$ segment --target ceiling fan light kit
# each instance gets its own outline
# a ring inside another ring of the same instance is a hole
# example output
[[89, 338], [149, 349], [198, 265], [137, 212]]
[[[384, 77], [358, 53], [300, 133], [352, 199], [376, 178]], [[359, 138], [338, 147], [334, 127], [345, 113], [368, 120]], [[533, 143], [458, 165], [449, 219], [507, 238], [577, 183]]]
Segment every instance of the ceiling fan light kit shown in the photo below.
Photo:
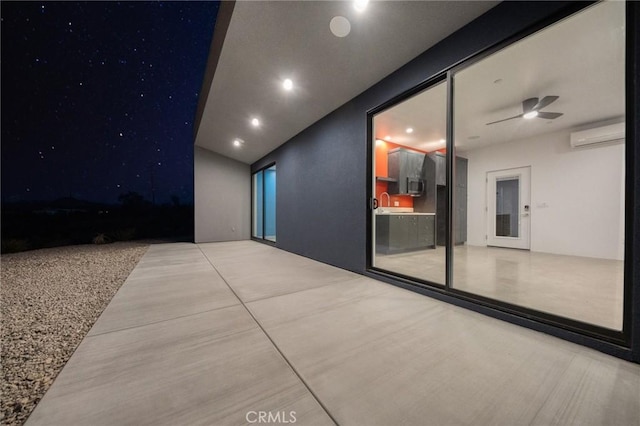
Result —
[[545, 96], [540, 100], [536, 97], [525, 99], [522, 103], [522, 107], [523, 113], [512, 117], [488, 123], [485, 125], [490, 125], [514, 119], [518, 118], [533, 119], [531, 118], [555, 119], [563, 115], [563, 113], [553, 112], [545, 112], [539, 111], [557, 100], [560, 96]]

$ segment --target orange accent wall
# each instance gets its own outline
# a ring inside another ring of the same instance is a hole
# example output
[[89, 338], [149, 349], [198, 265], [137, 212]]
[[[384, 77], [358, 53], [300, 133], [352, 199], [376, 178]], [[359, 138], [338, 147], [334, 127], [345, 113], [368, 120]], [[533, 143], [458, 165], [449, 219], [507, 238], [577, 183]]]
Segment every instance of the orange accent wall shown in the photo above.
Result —
[[[403, 148], [405, 147], [389, 142], [384, 141], [375, 143], [375, 177], [388, 177], [388, 151], [397, 148]], [[399, 201], [399, 207], [408, 207], [413, 208], [413, 197], [406, 195], [390, 195], [389, 203], [391, 207], [395, 206], [395, 201]], [[383, 181], [376, 181], [376, 192], [375, 197], [378, 201], [380, 206], [387, 206], [387, 197], [385, 196], [383, 201], [381, 198], [381, 194], [388, 191], [388, 183]]]

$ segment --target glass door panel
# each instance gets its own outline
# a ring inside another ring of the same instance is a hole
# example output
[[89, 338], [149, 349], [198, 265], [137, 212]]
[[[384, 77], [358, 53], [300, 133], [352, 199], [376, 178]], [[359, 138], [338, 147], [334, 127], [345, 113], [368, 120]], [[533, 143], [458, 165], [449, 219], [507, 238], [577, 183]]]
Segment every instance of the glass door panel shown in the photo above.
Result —
[[264, 238], [275, 243], [276, 239], [276, 166], [274, 165], [264, 171]]
[[487, 222], [487, 246], [523, 249], [530, 250], [530, 222], [529, 218], [530, 204], [530, 167], [521, 168], [487, 172]]
[[446, 175], [446, 152], [445, 148], [447, 83], [441, 81], [410, 98], [373, 116], [373, 192], [377, 205], [372, 211], [372, 264], [375, 268], [441, 285], [445, 285], [445, 249], [447, 228]]
[[[452, 288], [523, 308], [614, 330], [622, 330], [624, 289], [625, 141], [623, 133], [605, 140], [585, 141], [576, 136], [588, 131], [598, 134], [610, 134], [610, 125], [625, 126], [625, 2], [599, 2], [573, 15], [455, 71], [453, 78], [454, 87], [453, 112], [455, 153], [468, 159], [467, 243], [454, 249]], [[453, 208], [457, 213], [459, 202], [456, 197]]]
[[252, 238], [261, 239], [276, 242], [276, 166], [274, 165], [266, 169], [261, 170], [255, 173], [252, 178]]
[[263, 172], [259, 171], [253, 175], [252, 184], [252, 236], [255, 238], [264, 238], [263, 227]]
[[519, 224], [517, 219], [519, 208], [518, 209], [519, 199], [519, 177], [513, 178], [505, 178], [496, 181], [496, 193], [495, 236], [508, 237], [519, 237]]

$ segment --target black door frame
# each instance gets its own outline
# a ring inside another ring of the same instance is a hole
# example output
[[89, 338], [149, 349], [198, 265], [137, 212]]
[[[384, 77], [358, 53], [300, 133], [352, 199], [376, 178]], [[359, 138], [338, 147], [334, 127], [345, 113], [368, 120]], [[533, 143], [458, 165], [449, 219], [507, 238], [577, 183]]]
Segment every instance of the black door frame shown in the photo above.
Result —
[[[271, 245], [276, 245], [277, 241], [277, 235], [276, 237], [276, 241], [269, 240], [264, 237], [266, 227], [265, 214], [266, 197], [264, 191], [264, 171], [271, 168], [276, 165], [276, 162], [272, 162], [267, 165], [251, 173], [251, 222], [250, 226], [251, 232], [251, 239], [255, 241]], [[262, 173], [263, 175], [261, 193], [262, 191], [262, 237], [257, 237], [253, 235], [254, 211], [254, 191], [253, 193], [254, 177], [257, 173]], [[276, 214], [276, 221], [277, 219], [277, 188], [276, 191], [276, 198], [275, 202]], [[276, 188], [277, 186], [277, 177], [276, 179]], [[277, 223], [276, 225], [276, 234], [277, 232]]]

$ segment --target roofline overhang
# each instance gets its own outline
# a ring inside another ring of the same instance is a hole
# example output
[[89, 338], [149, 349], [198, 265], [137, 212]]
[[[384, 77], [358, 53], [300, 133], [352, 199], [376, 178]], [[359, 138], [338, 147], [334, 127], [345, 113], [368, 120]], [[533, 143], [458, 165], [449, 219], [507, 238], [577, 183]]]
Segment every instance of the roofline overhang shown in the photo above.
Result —
[[204, 111], [208, 98], [213, 80], [221, 54], [226, 36], [231, 20], [236, 0], [221, 0], [217, 15], [207, 61], [202, 86], [199, 95], [194, 125], [193, 142], [195, 146], [195, 143]]

